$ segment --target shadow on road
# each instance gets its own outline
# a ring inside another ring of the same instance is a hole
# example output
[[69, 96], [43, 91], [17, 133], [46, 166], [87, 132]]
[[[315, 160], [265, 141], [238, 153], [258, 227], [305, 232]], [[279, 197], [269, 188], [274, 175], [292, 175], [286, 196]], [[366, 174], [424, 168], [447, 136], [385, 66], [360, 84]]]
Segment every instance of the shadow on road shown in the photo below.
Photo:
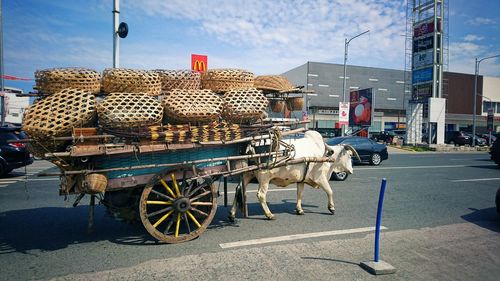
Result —
[[467, 167], [476, 168], [486, 169], [495, 170], [500, 170], [500, 166], [499, 165], [491, 164], [493, 165], [482, 166], [484, 165], [479, 166], [471, 165]]
[[19, 252], [26, 253], [30, 250], [52, 251], [68, 247], [68, 245], [102, 241], [104, 240], [122, 244], [151, 244], [156, 242], [147, 234], [141, 224], [128, 224], [117, 221], [110, 217], [106, 212], [104, 206], [96, 206], [93, 231], [88, 233], [87, 225], [88, 213], [89, 209], [88, 206], [79, 206], [74, 208], [49, 207], [8, 211], [0, 214], [0, 255], [12, 252]]
[[466, 215], [462, 216], [463, 219], [467, 221], [475, 224], [479, 226], [495, 232], [500, 233], [500, 214], [497, 214], [495, 206], [490, 208], [480, 209], [468, 208], [473, 212]]
[[359, 266], [359, 263], [354, 262], [330, 258], [312, 257], [301, 257], [302, 259], [311, 260], [319, 260], [330, 261], [340, 263], [350, 264], [352, 265]]

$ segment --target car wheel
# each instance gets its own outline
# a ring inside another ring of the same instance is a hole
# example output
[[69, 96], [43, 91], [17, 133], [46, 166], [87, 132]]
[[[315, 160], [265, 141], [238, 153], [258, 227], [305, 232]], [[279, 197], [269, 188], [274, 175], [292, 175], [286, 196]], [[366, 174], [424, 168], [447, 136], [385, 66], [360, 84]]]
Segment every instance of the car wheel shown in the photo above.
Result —
[[381, 161], [382, 163], [381, 155], [377, 153], [373, 153], [370, 158], [370, 164], [375, 165], [375, 166], [380, 165]]
[[448, 143], [451, 145], [455, 146], [455, 142], [452, 140]]
[[332, 178], [337, 181], [345, 181], [347, 179], [348, 175], [348, 173], [346, 172], [337, 172], [339, 173], [334, 173], [332, 174]]

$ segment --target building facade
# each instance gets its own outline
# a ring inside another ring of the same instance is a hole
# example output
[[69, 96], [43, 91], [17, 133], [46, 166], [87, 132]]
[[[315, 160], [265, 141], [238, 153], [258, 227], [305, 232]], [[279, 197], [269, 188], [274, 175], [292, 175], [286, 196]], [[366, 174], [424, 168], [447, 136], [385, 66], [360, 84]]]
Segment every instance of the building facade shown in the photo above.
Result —
[[[349, 91], [367, 88], [372, 88], [374, 95], [374, 115], [370, 129], [371, 132], [406, 128], [406, 114], [411, 98], [411, 92], [405, 89], [405, 71], [401, 70], [377, 68], [347, 65], [346, 78], [346, 101], [349, 101]], [[343, 102], [343, 64], [337, 64], [314, 62], [308, 62], [281, 74], [297, 85], [304, 86], [304, 89], [315, 91], [306, 95], [305, 110], [311, 123], [308, 127], [316, 129], [332, 129], [338, 126], [338, 112], [339, 102]], [[445, 72], [443, 76], [443, 98], [447, 99], [446, 104], [446, 130], [466, 129], [472, 126], [474, 75], [449, 72]], [[486, 113], [488, 108], [494, 108], [495, 117], [494, 132], [500, 132], [500, 78], [478, 76], [478, 90], [476, 112], [477, 112], [476, 125], [479, 132], [486, 130]], [[428, 110], [424, 104], [424, 120]]]

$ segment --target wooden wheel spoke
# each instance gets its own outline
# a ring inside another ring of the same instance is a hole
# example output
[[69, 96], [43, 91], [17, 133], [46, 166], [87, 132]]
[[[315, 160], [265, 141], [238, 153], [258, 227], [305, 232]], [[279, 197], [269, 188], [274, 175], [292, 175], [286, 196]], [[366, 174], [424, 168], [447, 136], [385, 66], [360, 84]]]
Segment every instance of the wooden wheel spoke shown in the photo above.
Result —
[[191, 202], [194, 202], [199, 199], [211, 193], [210, 189], [209, 191], [206, 191], [190, 199]]
[[180, 213], [179, 214], [178, 212], [177, 217], [176, 225], [175, 234], [176, 239], [179, 235], [180, 223], [181, 218], [180, 217]]
[[148, 218], [153, 216], [161, 214], [168, 211], [172, 210], [173, 207], [167, 207], [162, 209], [161, 209], [157, 211], [147, 214], [147, 216]]
[[172, 195], [173, 198], [177, 198], [177, 197], [173, 192], [172, 190], [163, 179], [158, 180], [160, 181], [160, 182], [164, 187], [170, 195]]
[[183, 170], [182, 180], [181, 187], [181, 192], [184, 196], [185, 195], [185, 191], [187, 187], [187, 183], [186, 178], [187, 170]]
[[177, 197], [180, 197], [181, 195], [177, 181], [175, 177], [175, 174], [173, 173], [171, 173], [172, 184], [173, 184]]
[[185, 194], [185, 196], [189, 197], [190, 192], [192, 187], [195, 185], [196, 181], [197, 180], [193, 180], [190, 182], [188, 182], [188, 187], [184, 194]]
[[188, 197], [191, 197], [192, 196], [202, 188], [203, 188], [203, 184], [201, 185], [200, 185], [194, 189], [194, 190], [189, 193]]
[[186, 213], [189, 217], [195, 224], [198, 228], [202, 226], [201, 225], [191, 213], [189, 210], [187, 211], [186, 212]]
[[165, 235], [168, 235], [168, 233], [173, 225], [174, 221], [174, 218], [171, 218], [168, 224], [167, 225], [167, 226], [164, 232]]
[[190, 210], [198, 214], [202, 215], [206, 217], [208, 217], [209, 214], [206, 213], [192, 206], [191, 205]]
[[172, 202], [170, 201], [160, 201], [152, 200], [148, 200], [147, 202], [146, 200], [146, 204], [151, 205], [172, 205]]
[[191, 205], [200, 206], [211, 206], [213, 205], [212, 202], [192, 202]]
[[167, 195], [157, 191], [153, 189], [152, 188], [151, 193], [153, 193], [159, 196], [160, 197], [161, 197], [170, 201], [174, 201], [175, 199]]
[[183, 214], [185, 222], [187, 228], [188, 234], [192, 232], [191, 231], [188, 219], [186, 213]]
[[174, 210], [170, 210], [169, 212], [162, 217], [154, 224], [153, 225], [154, 229], [155, 228], [159, 225], [167, 218], [168, 218], [168, 216], [174, 212]]

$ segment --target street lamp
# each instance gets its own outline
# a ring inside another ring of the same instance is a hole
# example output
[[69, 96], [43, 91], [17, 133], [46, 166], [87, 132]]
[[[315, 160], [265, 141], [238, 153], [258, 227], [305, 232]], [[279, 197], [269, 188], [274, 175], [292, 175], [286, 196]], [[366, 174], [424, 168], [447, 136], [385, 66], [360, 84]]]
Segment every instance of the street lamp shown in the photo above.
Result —
[[[346, 91], [345, 93], [346, 87], [346, 65], [348, 53], [348, 48], [350, 41], [351, 41], [356, 38], [369, 32], [371, 30], [367, 30], [367, 31], [361, 33], [349, 39], [345, 38], [345, 51], [344, 58], [343, 73], [344, 71], [343, 80], [343, 100], [344, 104], [346, 100]], [[342, 128], [342, 136], [346, 135], [345, 134], [345, 126], [343, 123]]]
[[476, 106], [477, 86], [477, 78], [479, 71], [479, 66], [482, 61], [493, 58], [498, 57], [500, 57], [500, 55], [496, 55], [487, 57], [481, 59], [475, 58], [475, 72], [474, 85], [473, 104], [473, 130], [472, 135], [473, 133], [472, 140], [472, 145], [474, 148], [475, 144], [475, 142], [476, 136], [475, 138], [476, 128]]

